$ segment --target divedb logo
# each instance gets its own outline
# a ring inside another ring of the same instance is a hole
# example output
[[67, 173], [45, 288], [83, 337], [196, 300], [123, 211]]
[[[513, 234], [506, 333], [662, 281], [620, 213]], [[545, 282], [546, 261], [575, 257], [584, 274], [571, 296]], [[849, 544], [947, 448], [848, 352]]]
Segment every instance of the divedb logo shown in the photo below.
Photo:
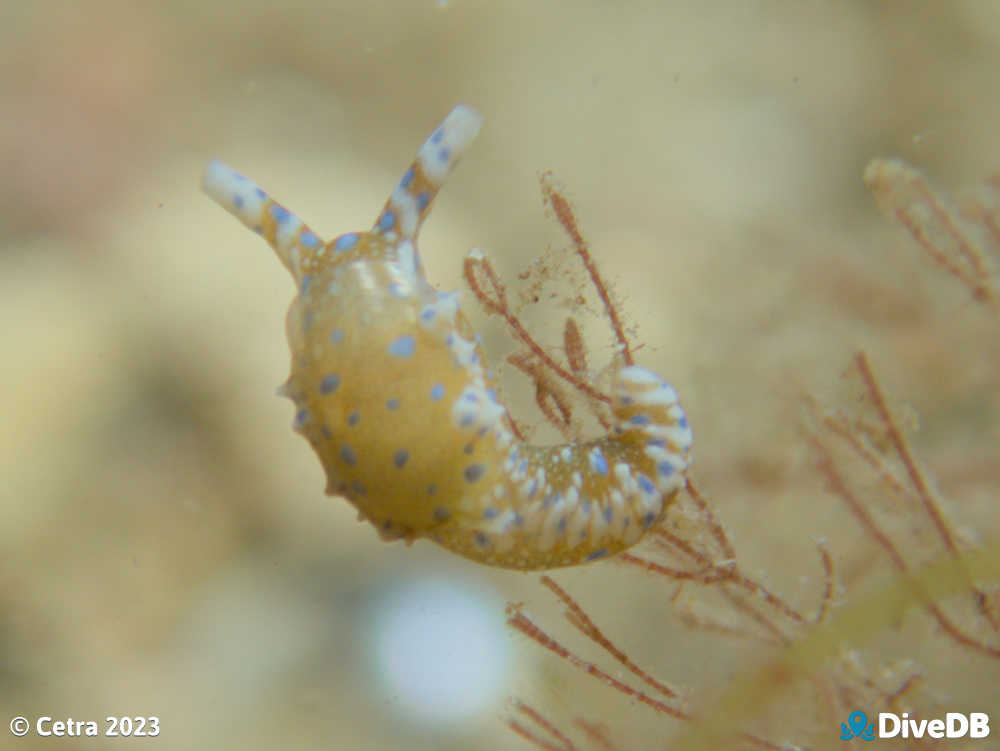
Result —
[[966, 714], [953, 712], [946, 713], [945, 718], [927, 719], [911, 719], [908, 713], [899, 714], [883, 712], [878, 714], [877, 733], [875, 722], [870, 723], [864, 711], [855, 710], [850, 714], [846, 723], [841, 723], [841, 739], [846, 741], [856, 738], [866, 741], [882, 738], [930, 738], [934, 739], [947, 738], [951, 739], [968, 737], [972, 739], [986, 738], [990, 735], [989, 716], [985, 713], [974, 712]]

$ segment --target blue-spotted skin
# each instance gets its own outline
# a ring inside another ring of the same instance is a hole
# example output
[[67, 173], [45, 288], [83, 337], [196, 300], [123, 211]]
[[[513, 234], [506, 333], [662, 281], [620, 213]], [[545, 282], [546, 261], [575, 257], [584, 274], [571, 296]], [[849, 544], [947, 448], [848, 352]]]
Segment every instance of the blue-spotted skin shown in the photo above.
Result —
[[327, 493], [346, 497], [385, 539], [429, 539], [480, 563], [518, 569], [545, 569], [603, 559], [633, 545], [658, 522], [683, 485], [693, 437], [673, 389], [655, 373], [632, 365], [616, 372], [612, 408], [616, 423], [608, 435], [590, 442], [538, 448], [515, 440], [505, 407], [498, 402], [475, 335], [459, 307], [459, 294], [438, 292], [426, 281], [415, 240], [438, 189], [480, 129], [481, 117], [469, 107], [457, 106], [425, 143], [368, 232], [347, 233], [327, 243], [248, 179], [217, 161], [208, 166], [202, 185], [208, 194], [243, 222], [266, 238], [295, 279], [299, 291], [288, 312], [286, 329], [292, 355], [291, 376], [281, 389], [297, 406], [293, 425], [314, 447], [327, 474]]

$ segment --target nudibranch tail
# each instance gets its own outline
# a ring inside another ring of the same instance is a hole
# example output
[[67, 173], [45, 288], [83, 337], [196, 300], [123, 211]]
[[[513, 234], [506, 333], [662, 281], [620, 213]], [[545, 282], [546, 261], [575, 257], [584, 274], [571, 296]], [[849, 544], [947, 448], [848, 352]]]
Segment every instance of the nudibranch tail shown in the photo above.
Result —
[[326, 244], [300, 219], [272, 198], [255, 183], [227, 165], [217, 160], [212, 160], [204, 174], [202, 184], [204, 191], [220, 205], [241, 221], [245, 226], [263, 236], [274, 249], [282, 263], [292, 274], [297, 281], [303, 277], [302, 263]]
[[437, 193], [462, 156], [476, 137], [482, 125], [483, 117], [470, 107], [460, 105], [455, 107], [425, 142], [389, 198], [374, 225], [372, 233], [395, 233], [404, 240], [414, 241]]
[[[464, 502], [450, 510], [449, 522], [431, 534], [432, 539], [462, 555], [490, 565], [529, 570], [575, 565], [611, 556], [635, 544], [659, 521], [684, 485], [693, 436], [674, 389], [655, 373], [635, 365], [617, 370], [611, 408], [617, 422], [608, 435], [594, 441], [539, 448], [514, 440], [503, 424], [501, 410], [485, 409], [486, 417], [472, 422], [466, 434], [473, 447], [464, 475], [468, 489]], [[489, 427], [482, 442], [468, 436], [478, 434], [484, 424]], [[489, 401], [480, 397], [477, 402], [489, 407]]]
[[428, 539], [483, 564], [520, 569], [541, 569], [572, 565], [610, 556], [634, 544], [660, 520], [685, 483], [693, 436], [674, 389], [655, 373], [632, 364], [616, 368], [611, 406], [615, 421], [607, 435], [591, 441], [539, 448], [517, 439], [471, 327], [460, 308], [457, 293], [438, 292], [423, 277], [415, 238], [437, 191], [479, 130], [483, 119], [470, 107], [457, 106], [429, 137], [391, 195], [371, 232], [348, 232], [324, 246], [304, 224], [247, 179], [215, 161], [205, 174], [205, 190], [243, 223], [266, 236], [299, 283], [286, 323], [292, 357], [291, 374], [281, 392], [296, 403], [294, 426], [313, 446], [327, 474], [327, 493], [345, 496], [385, 539]]

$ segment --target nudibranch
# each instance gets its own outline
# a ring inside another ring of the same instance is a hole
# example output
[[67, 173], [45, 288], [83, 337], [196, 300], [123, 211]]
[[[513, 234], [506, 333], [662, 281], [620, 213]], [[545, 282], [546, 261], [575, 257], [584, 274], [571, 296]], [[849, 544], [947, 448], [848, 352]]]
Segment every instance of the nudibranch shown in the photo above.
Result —
[[346, 497], [386, 540], [427, 538], [463, 556], [488, 565], [527, 570], [568, 566], [605, 558], [635, 544], [659, 521], [684, 484], [693, 436], [674, 389], [657, 374], [637, 366], [617, 366], [610, 405], [614, 422], [608, 434], [596, 440], [540, 448], [518, 440], [506, 408], [499, 402], [475, 334], [459, 306], [459, 294], [436, 291], [426, 279], [415, 241], [437, 192], [481, 128], [482, 116], [467, 106], [457, 106], [426, 141], [385, 204], [371, 231], [343, 234], [328, 243], [250, 180], [218, 161], [210, 162], [202, 183], [208, 195], [270, 243], [298, 286], [285, 323], [291, 352], [291, 375], [279, 391], [295, 403], [294, 427], [316, 450], [327, 477], [326, 493]]

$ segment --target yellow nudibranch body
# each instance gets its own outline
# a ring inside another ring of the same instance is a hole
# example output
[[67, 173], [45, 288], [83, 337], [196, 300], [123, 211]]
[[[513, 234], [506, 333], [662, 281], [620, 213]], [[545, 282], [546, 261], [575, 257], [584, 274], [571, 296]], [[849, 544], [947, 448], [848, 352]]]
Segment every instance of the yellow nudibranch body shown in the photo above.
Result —
[[606, 436], [593, 441], [546, 447], [534, 447], [516, 439], [506, 408], [499, 403], [473, 330], [459, 307], [459, 293], [439, 293], [426, 280], [416, 244], [417, 234], [441, 185], [478, 132], [483, 119], [470, 107], [457, 106], [425, 142], [369, 232], [344, 234], [327, 243], [247, 178], [214, 160], [204, 174], [203, 187], [210, 197], [270, 242], [299, 287], [286, 319], [291, 353], [291, 375], [280, 391], [295, 402], [294, 428], [310, 442], [327, 472], [327, 494], [343, 496], [388, 540], [428, 538], [463, 556], [488, 565], [519, 569], [542, 569], [573, 565], [610, 556], [633, 545], [660, 520], [683, 486], [693, 435], [673, 388], [653, 372], [633, 365], [617, 368], [611, 406], [615, 424]]

